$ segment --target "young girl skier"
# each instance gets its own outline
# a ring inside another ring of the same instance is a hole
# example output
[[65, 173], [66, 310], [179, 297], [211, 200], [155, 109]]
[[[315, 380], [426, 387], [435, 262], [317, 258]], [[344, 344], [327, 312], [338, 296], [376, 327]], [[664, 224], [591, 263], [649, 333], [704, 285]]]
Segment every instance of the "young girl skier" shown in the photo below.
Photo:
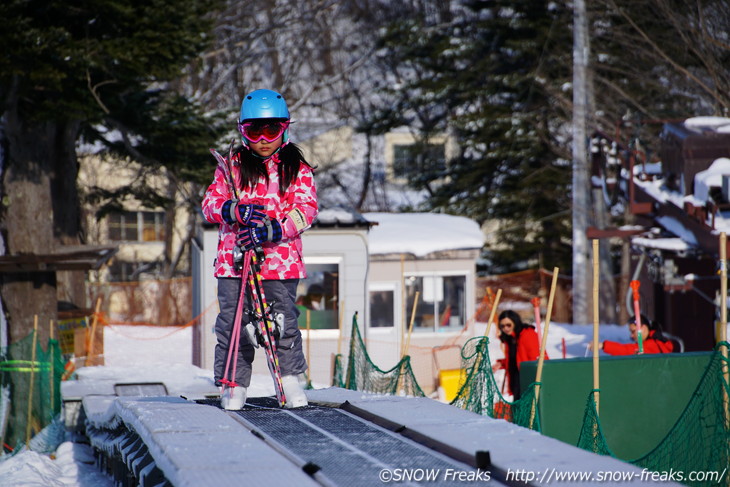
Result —
[[[298, 147], [289, 141], [290, 116], [286, 102], [282, 95], [272, 90], [258, 89], [243, 97], [238, 125], [243, 145], [232, 151], [228, 160], [220, 160], [212, 183], [207, 190], [202, 203], [203, 214], [209, 222], [219, 224], [219, 241], [214, 273], [218, 287], [219, 314], [214, 325], [217, 338], [214, 360], [214, 375], [218, 384], [223, 380], [234, 323], [242, 282], [242, 265], [238, 260], [249, 250], [262, 248], [264, 257], [260, 271], [265, 297], [280, 328], [276, 346], [287, 408], [307, 406], [307, 399], [297, 377], [306, 371], [307, 365], [302, 349], [302, 339], [297, 320], [299, 313], [295, 300], [298, 280], [307, 277], [302, 256], [301, 233], [310, 227], [318, 212], [318, 207], [312, 167], [307, 163]], [[222, 407], [232, 410], [241, 409], [245, 404], [246, 390], [251, 380], [254, 345], [251, 338], [244, 338], [239, 343], [236, 373], [221, 397]], [[247, 294], [247, 307], [251, 307], [251, 297]], [[246, 314], [244, 323], [251, 318]]]

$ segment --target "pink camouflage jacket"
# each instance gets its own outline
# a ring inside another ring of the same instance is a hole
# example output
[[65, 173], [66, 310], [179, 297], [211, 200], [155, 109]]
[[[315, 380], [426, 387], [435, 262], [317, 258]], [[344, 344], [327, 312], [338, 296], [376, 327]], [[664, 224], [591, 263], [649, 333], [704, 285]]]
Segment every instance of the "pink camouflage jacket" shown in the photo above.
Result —
[[[306, 273], [302, 255], [302, 244], [300, 234], [310, 227], [318, 212], [318, 207], [313, 172], [307, 164], [301, 164], [298, 174], [283, 196], [279, 194], [278, 155], [274, 155], [264, 161], [269, 177], [269, 184], [261, 177], [254, 187], [238, 192], [239, 201], [258, 204], [265, 207], [264, 211], [270, 218], [278, 220], [282, 226], [282, 239], [279, 243], [266, 242], [263, 246], [265, 257], [261, 272], [262, 279], [275, 280], [298, 278], [306, 278]], [[216, 169], [213, 181], [207, 190], [202, 203], [202, 211], [208, 222], [219, 224], [219, 235], [217, 255], [214, 273], [215, 277], [240, 277], [240, 272], [233, 265], [233, 250], [239, 228], [239, 224], [229, 225], [222, 219], [221, 208], [227, 200], [235, 199], [225, 175], [225, 171], [220, 162]], [[233, 178], [240, 187], [240, 162], [238, 157], [234, 154], [231, 165]]]

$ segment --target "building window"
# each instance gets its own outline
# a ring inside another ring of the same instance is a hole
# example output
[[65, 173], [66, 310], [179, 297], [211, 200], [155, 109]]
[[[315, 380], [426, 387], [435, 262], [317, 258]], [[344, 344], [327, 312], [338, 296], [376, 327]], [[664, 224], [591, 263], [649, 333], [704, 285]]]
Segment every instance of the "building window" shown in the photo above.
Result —
[[393, 175], [397, 178], [408, 178], [414, 175], [425, 173], [439, 173], [446, 170], [445, 144], [397, 144], [393, 146]]
[[307, 278], [299, 281], [296, 301], [300, 314], [298, 319], [299, 327], [303, 329], [339, 329], [338, 317], [339, 313], [339, 263], [307, 263]]
[[369, 292], [369, 313], [370, 327], [378, 327], [382, 328], [389, 327], [394, 327], [395, 321], [395, 290], [391, 288], [389, 289], [371, 289]]
[[154, 274], [158, 264], [157, 262], [130, 262], [113, 259], [108, 268], [109, 274], [107, 279], [111, 282], [122, 282], [137, 281], [143, 278], [143, 274], [149, 277]]
[[123, 241], [146, 242], [163, 241], [165, 237], [164, 222], [164, 212], [140, 211], [138, 212], [123, 212], [110, 214], [108, 218], [109, 238], [112, 241]]
[[466, 276], [418, 275], [405, 275], [406, 289], [406, 322], [404, 326], [410, 326], [416, 292], [419, 293], [413, 325], [414, 331], [444, 331], [460, 329], [464, 327], [466, 320]]

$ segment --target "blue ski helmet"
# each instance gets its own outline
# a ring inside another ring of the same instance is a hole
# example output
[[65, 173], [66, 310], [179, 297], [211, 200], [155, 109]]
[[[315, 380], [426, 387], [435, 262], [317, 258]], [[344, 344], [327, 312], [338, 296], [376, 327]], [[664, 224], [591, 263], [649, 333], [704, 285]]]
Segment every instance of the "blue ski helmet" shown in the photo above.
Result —
[[[290, 116], [286, 101], [281, 94], [272, 90], [264, 89], [257, 89], [244, 96], [241, 107], [239, 123], [249, 120], [256, 119], [284, 119], [288, 120]], [[282, 141], [284, 145], [288, 142], [288, 129], [283, 132]], [[248, 146], [247, 140], [243, 137], [243, 144]]]

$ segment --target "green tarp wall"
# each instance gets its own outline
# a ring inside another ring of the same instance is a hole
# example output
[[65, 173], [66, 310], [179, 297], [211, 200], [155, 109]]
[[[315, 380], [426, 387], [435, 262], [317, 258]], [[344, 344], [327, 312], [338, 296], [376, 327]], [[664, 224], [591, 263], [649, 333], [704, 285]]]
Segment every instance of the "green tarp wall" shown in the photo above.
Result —
[[[609, 446], [620, 459], [631, 460], [643, 456], [660, 443], [682, 413], [708, 364], [712, 352], [694, 352], [679, 354], [662, 354], [635, 356], [602, 356], [600, 360], [600, 403], [599, 418]], [[539, 402], [541, 433], [573, 445], [577, 443], [582, 425], [587, 398], [593, 387], [593, 357], [561, 360], [548, 360], [544, 362]], [[521, 363], [520, 379], [522, 390], [535, 381], [537, 365], [535, 361]]]

